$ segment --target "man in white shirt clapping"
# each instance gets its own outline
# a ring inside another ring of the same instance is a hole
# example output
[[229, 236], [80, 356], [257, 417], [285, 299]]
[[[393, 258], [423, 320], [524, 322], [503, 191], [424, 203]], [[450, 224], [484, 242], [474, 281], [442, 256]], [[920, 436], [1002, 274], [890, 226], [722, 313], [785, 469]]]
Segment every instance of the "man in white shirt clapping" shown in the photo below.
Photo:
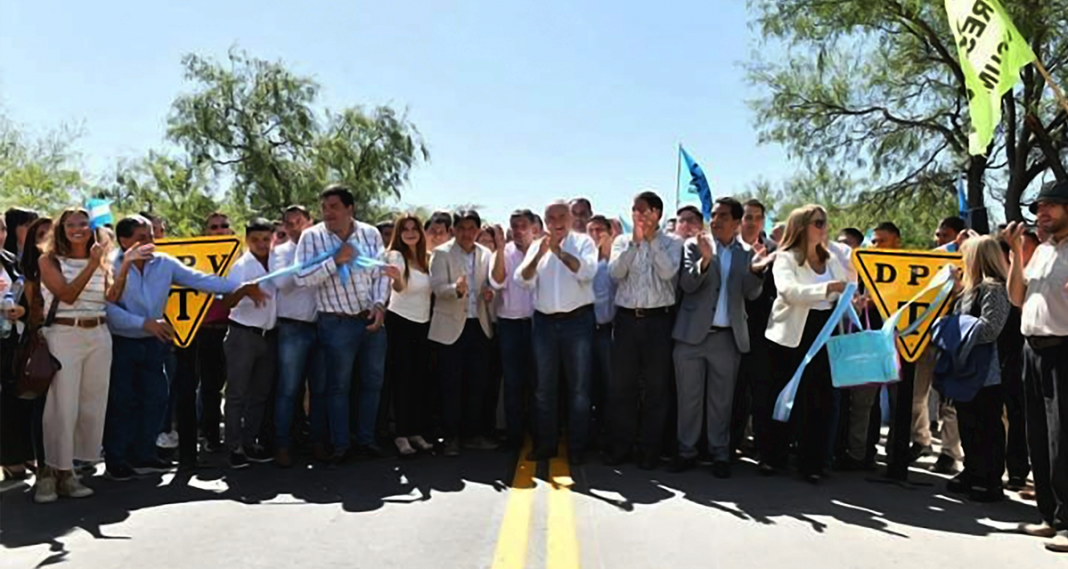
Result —
[[537, 422], [535, 447], [528, 459], [543, 460], [556, 456], [558, 432], [557, 418], [558, 376], [562, 363], [568, 386], [569, 424], [569, 460], [574, 464], [582, 464], [584, 457], [583, 452], [588, 439], [590, 416], [590, 384], [592, 372], [592, 346], [594, 326], [594, 296], [593, 283], [598, 261], [597, 246], [590, 237], [572, 230], [572, 217], [567, 203], [560, 201], [547, 206], [545, 213], [546, 235], [532, 245], [514, 278], [523, 286], [534, 290], [533, 348], [537, 377], [535, 399]]

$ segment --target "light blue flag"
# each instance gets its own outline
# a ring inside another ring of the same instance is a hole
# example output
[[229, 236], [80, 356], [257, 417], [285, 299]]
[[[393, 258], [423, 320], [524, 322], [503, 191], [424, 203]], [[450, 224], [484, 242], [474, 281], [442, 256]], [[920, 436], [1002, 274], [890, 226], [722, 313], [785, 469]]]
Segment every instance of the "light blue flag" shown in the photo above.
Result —
[[970, 209], [968, 203], [965, 185], [963, 177], [959, 177], [957, 185], [957, 193], [959, 209], [959, 216], [967, 222], [970, 226], [969, 217], [970, 219]]
[[713, 203], [713, 199], [710, 187], [706, 177], [702, 169], [680, 144], [679, 149], [682, 159], [685, 163], [691, 178], [687, 189], [688, 193], [698, 196], [701, 202], [703, 215], [706, 222], [710, 221], [712, 216]]
[[86, 205], [86, 209], [89, 213], [90, 221], [90, 227], [95, 230], [106, 225], [114, 223], [113, 215], [110, 208], [111, 202], [110, 200], [94, 198], [87, 201]]

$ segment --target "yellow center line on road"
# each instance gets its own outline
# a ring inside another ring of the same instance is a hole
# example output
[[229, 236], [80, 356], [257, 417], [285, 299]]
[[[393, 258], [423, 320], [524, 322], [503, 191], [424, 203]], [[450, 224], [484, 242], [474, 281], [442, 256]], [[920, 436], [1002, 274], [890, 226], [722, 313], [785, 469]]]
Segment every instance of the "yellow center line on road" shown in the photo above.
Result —
[[580, 567], [580, 559], [571, 488], [574, 483], [570, 472], [566, 444], [561, 441], [557, 457], [551, 459], [549, 467], [550, 492], [547, 530], [548, 534], [546, 568], [551, 569], [574, 569]]
[[537, 464], [525, 459], [532, 445], [528, 439], [521, 449], [497, 543], [492, 569], [523, 569], [526, 564], [532, 512], [535, 494], [534, 476]]

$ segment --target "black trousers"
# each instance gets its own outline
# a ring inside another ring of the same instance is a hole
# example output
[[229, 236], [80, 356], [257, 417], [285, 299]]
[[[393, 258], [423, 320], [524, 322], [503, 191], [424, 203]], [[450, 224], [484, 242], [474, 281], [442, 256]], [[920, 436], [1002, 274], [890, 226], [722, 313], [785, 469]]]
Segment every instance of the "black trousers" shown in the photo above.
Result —
[[396, 423], [396, 434], [400, 437], [428, 435], [428, 401], [433, 395], [431, 377], [429, 373], [429, 323], [420, 323], [409, 320], [393, 312], [386, 312], [386, 330], [388, 335], [387, 366], [390, 371], [389, 378], [392, 384], [393, 405]]
[[1023, 376], [1022, 347], [1019, 355], [1008, 359], [1002, 367], [1002, 381], [1005, 405], [1008, 423], [1006, 454], [1006, 464], [1008, 472], [1010, 478], [1026, 479], [1031, 471], [1026, 432], [1027, 428], [1025, 391]]
[[485, 402], [489, 385], [491, 343], [483, 331], [478, 319], [468, 318], [460, 337], [451, 345], [438, 344], [440, 373], [442, 393], [442, 409], [443, 429], [447, 437], [488, 435], [491, 427], [486, 423]]
[[759, 439], [756, 414], [758, 404], [756, 400], [758, 393], [766, 393], [771, 380], [771, 366], [769, 360], [769, 343], [764, 334], [765, 330], [754, 330], [750, 329], [750, 351], [742, 356], [734, 396], [731, 421], [730, 446], [732, 454], [743, 445], [748, 418], [753, 415], [754, 436]]
[[629, 452], [636, 443], [643, 457], [660, 457], [672, 396], [672, 335], [673, 319], [668, 308], [646, 310], [641, 318], [630, 311], [620, 309], [616, 314], [613, 333], [611, 382], [607, 394], [607, 405], [609, 438], [615, 454]]
[[[827, 352], [824, 346], [805, 369], [798, 389], [791, 421], [795, 427], [798, 444], [799, 471], [806, 475], [822, 473], [828, 445], [827, 440], [833, 406], [833, 389]], [[831, 310], [810, 310], [800, 344], [797, 348], [788, 348], [771, 342], [774, 381], [771, 389], [763, 393], [762, 421], [771, 421], [776, 424], [766, 424], [762, 447], [762, 460], [777, 468], [784, 468], [787, 463], [787, 452], [790, 441], [790, 430], [785, 424], [775, 422], [771, 417], [775, 402], [782, 388], [789, 382], [830, 316]]]
[[41, 436], [41, 425], [45, 396], [32, 400], [19, 399], [16, 395], [16, 379], [14, 369], [14, 357], [20, 339], [13, 329], [9, 338], [0, 339], [0, 466], [17, 466], [36, 459], [38, 464], [44, 465], [43, 442]]
[[1024, 376], [1027, 413], [1029, 451], [1032, 463], [1037, 505], [1043, 520], [1060, 529], [1068, 529], [1068, 337], [1058, 345], [1036, 350], [1029, 339], [1024, 351]]
[[964, 453], [964, 474], [969, 484], [992, 489], [1001, 487], [1006, 458], [1005, 431], [1002, 419], [1002, 412], [1004, 405], [1004, 389], [1002, 385], [982, 387], [971, 402], [953, 402], [957, 411], [961, 442]]
[[220, 427], [222, 416], [221, 405], [223, 387], [226, 381], [226, 365], [222, 345], [226, 332], [226, 326], [201, 327], [189, 348], [176, 350], [177, 358], [177, 381], [173, 383], [178, 391], [176, 405], [180, 455], [184, 461], [194, 461], [197, 454], [197, 397], [199, 388], [201, 406], [200, 429], [205, 439], [213, 445], [221, 445]]

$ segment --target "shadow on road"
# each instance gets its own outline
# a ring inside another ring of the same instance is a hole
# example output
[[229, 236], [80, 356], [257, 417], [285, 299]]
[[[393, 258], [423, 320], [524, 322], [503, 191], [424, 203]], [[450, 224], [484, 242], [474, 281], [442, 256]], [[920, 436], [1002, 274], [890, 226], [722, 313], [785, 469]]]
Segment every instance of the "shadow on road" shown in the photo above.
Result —
[[470, 485], [490, 486], [501, 492], [507, 492], [515, 466], [515, 455], [501, 452], [471, 453], [456, 459], [432, 456], [422, 456], [403, 461], [392, 458], [368, 461], [353, 461], [337, 468], [300, 464], [284, 471], [268, 463], [237, 471], [226, 468], [224, 455], [211, 455], [208, 467], [199, 469], [194, 476], [182, 472], [138, 478], [127, 482], [117, 482], [98, 476], [86, 477], [82, 480], [96, 491], [96, 495], [85, 500], [61, 499], [53, 504], [39, 505], [33, 503], [31, 490], [0, 493], [0, 546], [15, 548], [48, 544], [51, 552], [39, 567], [70, 560], [73, 555], [59, 540], [75, 529], [82, 529], [98, 539], [130, 539], [121, 534], [121, 524], [137, 511], [179, 504], [228, 501], [251, 505], [264, 504], [289, 495], [296, 503], [339, 504], [348, 513], [374, 512], [388, 504], [404, 504], [428, 501], [438, 494], [460, 492]]
[[709, 468], [699, 468], [679, 475], [662, 471], [644, 472], [631, 464], [617, 469], [593, 463], [573, 474], [576, 481], [573, 490], [626, 512], [632, 512], [677, 497], [704, 506], [714, 511], [759, 524], [774, 525], [777, 518], [792, 518], [808, 524], [815, 533], [823, 533], [827, 526], [819, 517], [830, 517], [841, 523], [866, 528], [888, 535], [905, 538], [909, 537], [889, 528], [891, 524], [900, 526], [978, 536], [1000, 533], [989, 522], [1012, 523], [1033, 522], [1038, 514], [1033, 506], [1009, 500], [994, 504], [979, 504], [945, 491], [946, 478], [927, 472], [911, 470], [909, 487], [886, 483], [878, 474], [862, 472], [835, 473], [818, 487], [786, 474], [765, 478], [758, 474], [755, 464], [745, 463], [735, 466], [733, 478], [722, 480], [714, 478]]

